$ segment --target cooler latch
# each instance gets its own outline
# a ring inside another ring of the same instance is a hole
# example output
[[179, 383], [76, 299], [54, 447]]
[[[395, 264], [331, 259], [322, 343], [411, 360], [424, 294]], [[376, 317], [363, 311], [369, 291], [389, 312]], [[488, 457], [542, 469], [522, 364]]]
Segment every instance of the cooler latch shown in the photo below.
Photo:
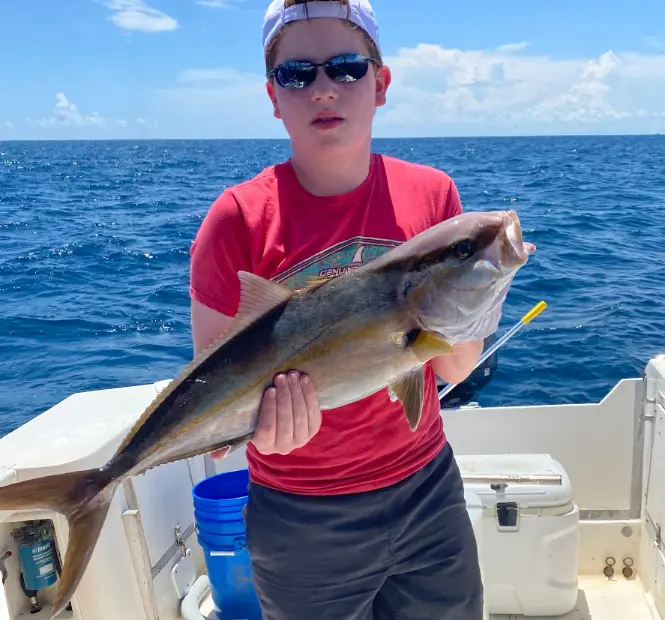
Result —
[[519, 509], [516, 502], [498, 502], [496, 506], [497, 522], [497, 529], [500, 531], [517, 531], [519, 528], [518, 524], [519, 516]]
[[[517, 502], [503, 502], [497, 501], [496, 506], [497, 531], [519, 531], [519, 508]], [[492, 483], [490, 486], [497, 494], [506, 492], [507, 484], [503, 483]]]

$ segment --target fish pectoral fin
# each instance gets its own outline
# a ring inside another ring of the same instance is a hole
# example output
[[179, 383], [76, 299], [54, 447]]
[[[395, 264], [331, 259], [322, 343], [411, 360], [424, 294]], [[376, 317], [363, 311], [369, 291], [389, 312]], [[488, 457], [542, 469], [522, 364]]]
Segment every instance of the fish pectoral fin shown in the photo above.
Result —
[[399, 399], [403, 407], [405, 416], [412, 431], [416, 430], [420, 421], [422, 410], [424, 387], [424, 370], [422, 366], [409, 372], [388, 386], [392, 401]]
[[414, 353], [420, 362], [424, 363], [429, 361], [433, 358], [442, 355], [452, 353], [454, 350], [452, 346], [444, 337], [437, 333], [432, 331], [421, 330], [409, 347]]

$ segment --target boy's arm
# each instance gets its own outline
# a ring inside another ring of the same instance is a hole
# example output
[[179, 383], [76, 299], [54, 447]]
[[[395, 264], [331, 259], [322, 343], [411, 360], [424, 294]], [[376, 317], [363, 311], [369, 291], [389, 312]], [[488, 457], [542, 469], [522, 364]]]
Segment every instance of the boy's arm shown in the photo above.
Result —
[[467, 342], [461, 342], [453, 344], [454, 353], [437, 357], [431, 360], [431, 366], [436, 375], [449, 384], [458, 384], [465, 380], [473, 370], [483, 351], [484, 340], [478, 340]]
[[233, 318], [210, 308], [206, 306], [194, 299], [191, 299], [191, 321], [194, 356], [196, 356], [203, 350], [228, 331], [233, 321]]
[[[239, 280], [236, 273], [241, 270], [251, 271], [249, 243], [250, 236], [243, 219], [233, 198], [226, 192], [213, 206], [201, 225], [191, 249], [190, 295], [191, 299], [191, 321], [194, 355], [198, 355], [232, 327], [240, 296]], [[260, 452], [286, 454], [303, 445], [320, 429], [321, 415], [317, 395], [313, 384], [306, 375], [296, 376], [296, 381], [287, 381], [285, 376], [276, 377], [273, 386], [267, 390], [262, 401], [257, 424], [252, 442]], [[212, 452], [212, 458], [222, 458], [227, 453], [225, 449]]]

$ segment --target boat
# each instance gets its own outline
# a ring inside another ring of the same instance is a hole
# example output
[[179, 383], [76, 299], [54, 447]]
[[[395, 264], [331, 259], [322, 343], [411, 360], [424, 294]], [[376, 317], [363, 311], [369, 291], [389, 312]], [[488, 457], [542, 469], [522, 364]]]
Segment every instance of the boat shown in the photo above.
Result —
[[[623, 378], [600, 401], [578, 404], [483, 407], [474, 402], [440, 408], [447, 435], [456, 453], [464, 477], [467, 506], [477, 538], [485, 591], [486, 620], [546, 619], [573, 620], [665, 620], [665, 545], [661, 533], [665, 512], [665, 354], [649, 359], [641, 376]], [[126, 481], [118, 488], [94, 554], [70, 605], [57, 617], [61, 620], [212, 620], [220, 615], [212, 600], [204, 553], [197, 539], [191, 490], [198, 482], [220, 473], [246, 468], [245, 453], [241, 449], [222, 461], [213, 461], [206, 455], [163, 465]], [[0, 439], [0, 485], [104, 464], [147, 405], [168, 383], [168, 379], [158, 383], [75, 393]], [[61, 515], [47, 511], [0, 512], [0, 570], [4, 579], [0, 599], [0, 620], [48, 619], [58, 580], [38, 590], [27, 589], [19, 558], [21, 527], [51, 529], [53, 546], [62, 557], [67, 545], [67, 523]], [[42, 574], [54, 567], [41, 565]]]

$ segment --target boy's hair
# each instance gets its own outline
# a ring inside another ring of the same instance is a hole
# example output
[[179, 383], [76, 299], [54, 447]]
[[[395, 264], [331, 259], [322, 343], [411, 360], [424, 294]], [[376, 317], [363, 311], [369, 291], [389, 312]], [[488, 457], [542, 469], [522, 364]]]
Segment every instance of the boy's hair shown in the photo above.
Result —
[[[275, 64], [276, 48], [280, 38], [283, 34], [290, 24], [286, 24], [274, 37], [266, 50], [265, 55], [266, 72], [272, 71]], [[382, 64], [382, 60], [380, 52], [374, 42], [364, 29], [348, 20], [348, 26], [352, 29], [359, 30], [362, 34], [369, 51], [369, 55], [377, 60], [380, 66]], [[284, 6], [287, 7], [295, 5], [304, 5], [306, 15], [307, 13], [307, 3], [313, 0], [285, 0]], [[343, 6], [347, 6], [350, 11], [349, 0], [321, 0], [324, 1], [337, 2]]]

